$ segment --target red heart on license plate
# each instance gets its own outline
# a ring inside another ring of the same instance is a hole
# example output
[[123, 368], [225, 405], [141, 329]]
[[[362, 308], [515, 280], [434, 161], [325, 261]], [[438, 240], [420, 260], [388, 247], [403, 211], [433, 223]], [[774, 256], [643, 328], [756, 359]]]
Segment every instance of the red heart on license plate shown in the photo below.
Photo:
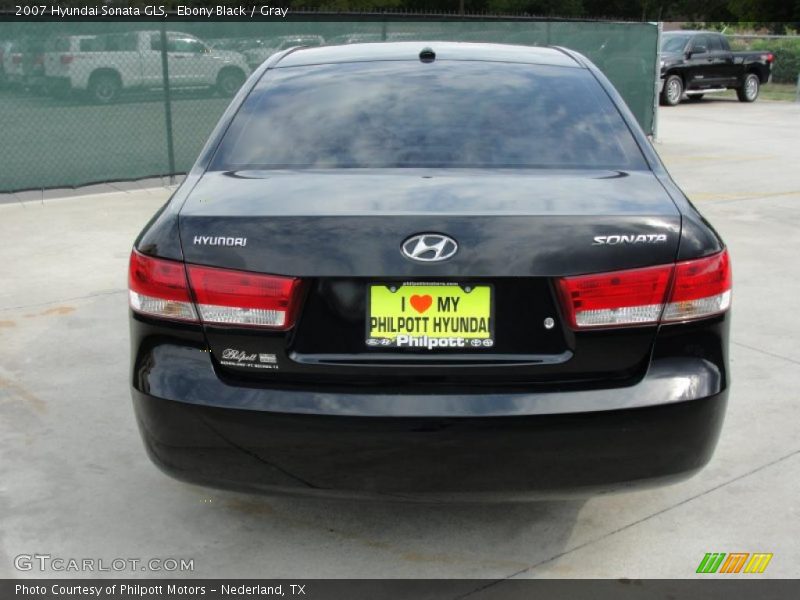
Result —
[[417, 295], [415, 294], [410, 297], [409, 301], [412, 307], [419, 313], [423, 313], [431, 306], [432, 302], [432, 297], [429, 295]]

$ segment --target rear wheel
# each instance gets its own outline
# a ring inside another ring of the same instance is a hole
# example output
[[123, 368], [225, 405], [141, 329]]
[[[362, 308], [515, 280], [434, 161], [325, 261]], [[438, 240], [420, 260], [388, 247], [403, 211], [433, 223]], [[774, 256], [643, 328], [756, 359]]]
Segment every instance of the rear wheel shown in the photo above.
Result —
[[217, 79], [217, 89], [222, 96], [232, 96], [237, 92], [245, 80], [245, 75], [240, 69], [234, 68], [226, 68], [221, 71]]
[[91, 100], [99, 104], [109, 104], [115, 101], [119, 96], [121, 89], [121, 84], [118, 76], [111, 73], [102, 73], [92, 77], [88, 89], [89, 96]]
[[758, 97], [760, 90], [760, 81], [758, 76], [753, 73], [749, 73], [745, 78], [742, 86], [737, 89], [737, 96], [740, 102], [754, 102]]
[[663, 105], [674, 106], [680, 103], [683, 92], [683, 83], [681, 78], [677, 75], [670, 75], [666, 80], [661, 95], [661, 102]]

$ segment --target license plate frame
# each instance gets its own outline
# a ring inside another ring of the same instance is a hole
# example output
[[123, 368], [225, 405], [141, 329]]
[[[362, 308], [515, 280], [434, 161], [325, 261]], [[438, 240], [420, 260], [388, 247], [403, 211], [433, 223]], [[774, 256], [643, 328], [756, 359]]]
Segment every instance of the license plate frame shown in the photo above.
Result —
[[[494, 312], [496, 302], [494, 286], [483, 282], [378, 282], [367, 283], [366, 291], [365, 345], [371, 349], [420, 352], [443, 351], [449, 352], [484, 351], [492, 349], [496, 345]], [[413, 319], [413, 323], [397, 321], [400, 318]], [[375, 319], [384, 319], [381, 325]]]

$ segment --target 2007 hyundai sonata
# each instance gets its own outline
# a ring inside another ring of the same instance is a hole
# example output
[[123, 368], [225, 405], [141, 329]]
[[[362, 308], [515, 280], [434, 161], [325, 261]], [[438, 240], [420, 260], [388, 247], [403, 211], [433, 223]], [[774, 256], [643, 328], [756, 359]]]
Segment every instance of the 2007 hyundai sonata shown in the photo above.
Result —
[[129, 270], [133, 401], [144, 444], [155, 463], [174, 477], [203, 484], [257, 491], [433, 499], [507, 499], [590, 493], [674, 480], [697, 472], [712, 456], [723, 420], [729, 384], [727, 351], [732, 279], [725, 244], [672, 181], [636, 121], [608, 80], [586, 58], [567, 50], [496, 45], [406, 42], [288, 50], [270, 58], [249, 79], [220, 121], [188, 177], [135, 241]]

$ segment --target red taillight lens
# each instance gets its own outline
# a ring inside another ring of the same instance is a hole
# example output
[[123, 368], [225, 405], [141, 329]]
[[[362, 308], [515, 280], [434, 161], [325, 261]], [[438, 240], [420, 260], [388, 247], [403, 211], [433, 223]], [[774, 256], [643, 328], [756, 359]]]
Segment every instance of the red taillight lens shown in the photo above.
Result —
[[72, 63], [74, 59], [74, 55], [62, 54], [60, 57], [60, 61], [62, 65], [67, 65]]
[[656, 267], [564, 278], [559, 280], [560, 290], [568, 318], [574, 328], [584, 328], [657, 323], [663, 308], [666, 294], [672, 273], [672, 264]]
[[578, 329], [652, 324], [696, 319], [722, 313], [731, 306], [731, 274], [728, 253], [724, 251], [710, 257], [655, 267], [563, 278], [557, 280], [566, 315], [572, 327]]
[[172, 319], [197, 321], [197, 314], [191, 299], [183, 263], [169, 260], [159, 259], [143, 255], [134, 250], [131, 255], [129, 266], [129, 295], [131, 308], [137, 312]]
[[185, 265], [181, 262], [144, 256], [135, 250], [131, 254], [129, 272], [130, 308], [140, 313], [172, 319], [241, 326], [266, 327], [285, 331], [293, 326], [301, 289], [301, 279], [268, 275], [194, 265]]
[[771, 53], [769, 53], [764, 56], [762, 56], [766, 61], [770, 63], [774, 61], [774, 55]]
[[301, 280], [296, 278], [259, 274], [193, 265], [187, 265], [189, 277], [201, 319], [208, 323], [264, 327], [276, 329], [287, 329], [293, 326], [299, 298]]
[[714, 315], [725, 311], [730, 307], [731, 299], [732, 278], [728, 253], [724, 251], [711, 257], [676, 263], [674, 281], [670, 297], [662, 319], [664, 321], [679, 321]]

